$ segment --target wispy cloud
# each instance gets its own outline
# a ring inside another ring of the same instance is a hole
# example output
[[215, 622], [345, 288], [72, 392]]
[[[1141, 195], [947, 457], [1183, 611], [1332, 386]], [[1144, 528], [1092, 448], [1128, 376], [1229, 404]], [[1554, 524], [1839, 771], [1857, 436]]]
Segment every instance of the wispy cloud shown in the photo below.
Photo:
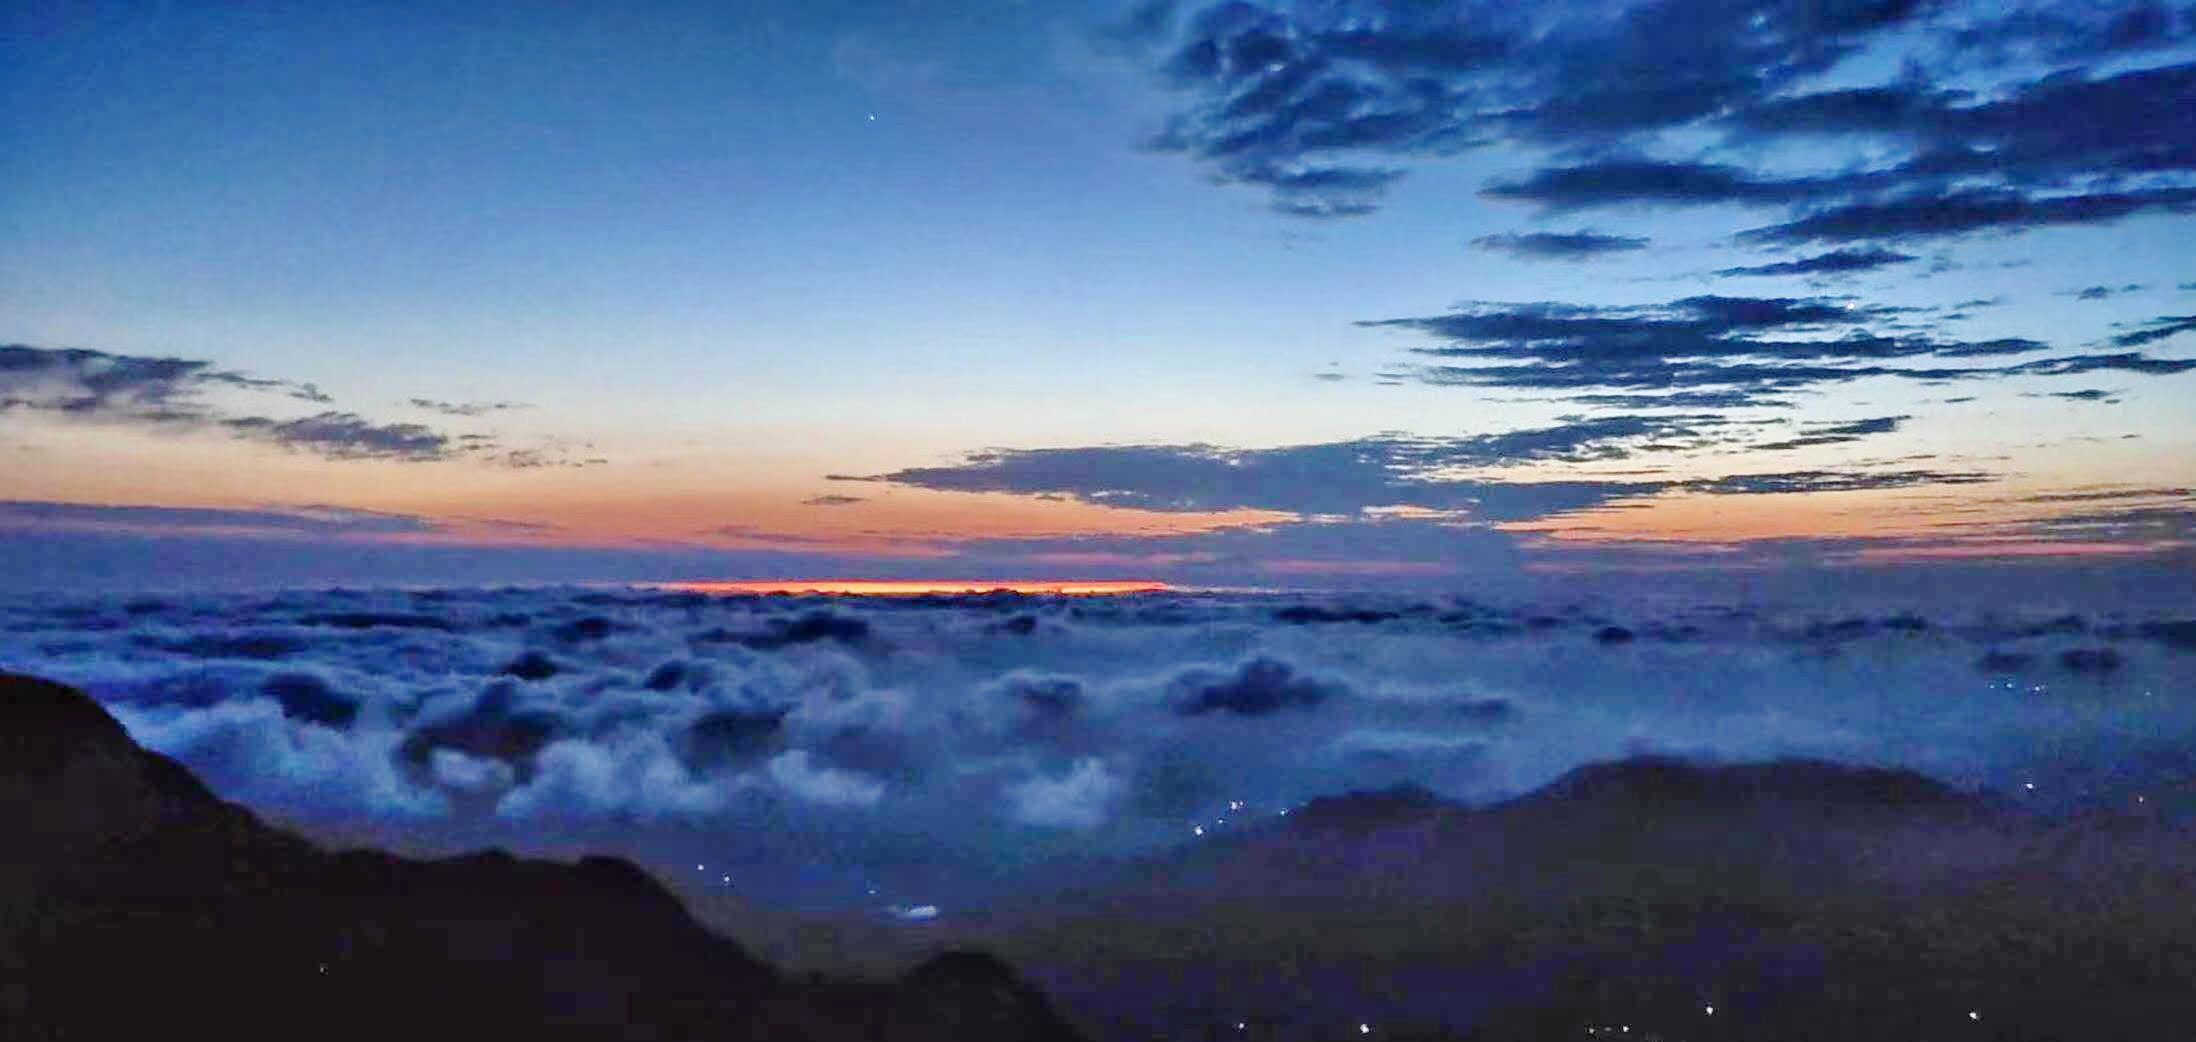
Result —
[[248, 509], [200, 508], [130, 505], [110, 505], [41, 501], [0, 501], [0, 528], [221, 532], [327, 536], [433, 533], [448, 530], [445, 522], [422, 516], [316, 504]]
[[477, 417], [496, 412], [532, 408], [528, 404], [508, 401], [472, 402], [453, 402], [421, 398], [412, 398], [407, 401], [412, 407], [449, 416], [468, 417]]
[[1798, 437], [1752, 446], [1756, 451], [1777, 451], [1816, 446], [1847, 443], [1873, 435], [1893, 432], [1899, 429], [1900, 425], [1911, 417], [1902, 415], [1876, 418], [1839, 424], [1817, 425]]
[[[50, 348], [0, 344], [0, 418], [14, 411], [44, 413], [81, 422], [209, 430], [336, 460], [426, 462], [472, 459], [518, 468], [602, 462], [598, 459], [576, 461], [560, 448], [512, 448], [487, 435], [454, 435], [416, 423], [381, 423], [353, 412], [333, 410], [288, 417], [246, 414], [205, 401], [206, 392], [224, 389], [271, 393], [320, 405], [333, 401], [314, 384], [255, 377], [198, 360], [115, 354], [82, 348]], [[471, 416], [520, 405], [503, 402], [464, 406], [413, 398], [412, 405], [455, 416]]]
[[1809, 470], [1778, 473], [1742, 475], [1689, 483], [1685, 487], [1706, 493], [1747, 495], [1757, 494], [1841, 492], [1934, 485], [1961, 485], [1982, 484], [1997, 480], [1997, 476], [1985, 472], [1915, 470], [1880, 472], [1842, 472]]
[[1484, 250], [1506, 253], [1521, 259], [1575, 261], [1616, 253], [1644, 250], [1650, 242], [1647, 238], [1610, 235], [1583, 230], [1569, 233], [1511, 233], [1485, 236], [1474, 240], [1474, 245]]
[[2125, 348], [2140, 347], [2186, 334], [2196, 332], [2196, 315], [2162, 316], [2147, 323], [2142, 328], [2114, 336], [2111, 341], [2114, 346]]
[[417, 424], [375, 424], [353, 413], [327, 412], [289, 420], [275, 420], [264, 417], [235, 417], [216, 420], [217, 425], [246, 437], [294, 449], [312, 452], [332, 459], [383, 459], [409, 461], [434, 461], [450, 459], [459, 453], [449, 436]]
[[[1377, 0], [1368, 4], [1267, 7], [1233, 1], [1146, 12], [1129, 35], [1158, 75], [1187, 98], [1154, 144], [1205, 163], [1218, 181], [1266, 187], [1279, 211], [1326, 217], [1368, 214], [1409, 166], [1493, 145], [1592, 156], [1492, 184], [1489, 194], [1561, 208], [1649, 204], [1829, 205], [1832, 209], [1759, 235], [1796, 242], [1907, 238], [2102, 220], [2186, 205], [2179, 186], [2155, 181], [2196, 171], [2191, 94], [2196, 65], [2170, 65], [2094, 75], [2082, 67], [2179, 45], [2196, 33], [2196, 14], [2140, 0], [2040, 9], [1965, 2], [1589, 3], [1426, 5]], [[1770, 145], [1847, 142], [1822, 154], [1853, 155], [1864, 146], [1888, 158], [1869, 168], [1767, 173], [1746, 164]], [[1848, 66], [1865, 51], [1904, 71], [1890, 78]], [[1707, 156], [1645, 158], [1690, 145]], [[2072, 70], [2039, 77], [2033, 67], [2056, 62]], [[1892, 205], [1863, 200], [1887, 193], [1905, 197]]]
[[1744, 276], [1832, 275], [1870, 271], [1915, 260], [1918, 256], [1882, 248], [1862, 248], [1832, 251], [1791, 261], [1721, 269], [1716, 274], [1727, 277]]
[[250, 376], [240, 372], [215, 368], [210, 362], [169, 357], [121, 355], [81, 348], [42, 348], [21, 344], [0, 344], [0, 408], [37, 408], [88, 416], [110, 415], [154, 419], [192, 415], [190, 401], [207, 388], [222, 387], [271, 392], [322, 404], [330, 399], [313, 385]]
[[[1975, 366], [1967, 360], [2047, 351], [2050, 345], [2024, 338], [1966, 340], [1912, 328], [1913, 309], [1860, 304], [1829, 297], [1783, 298], [1696, 296], [1657, 305], [1594, 306], [1544, 302], [1516, 303], [1474, 302], [1446, 315], [1361, 322], [1366, 327], [1407, 329], [1431, 335], [1443, 343], [1413, 350], [1420, 355], [1472, 362], [1418, 367], [1408, 374], [1434, 384], [1596, 392], [1713, 393], [1762, 400], [1798, 390], [1880, 376], [1934, 382], [2008, 376], [2061, 376], [2103, 371], [2164, 375], [2196, 369], [2196, 361], [2155, 358], [2135, 352], [2062, 356], [1996, 366]], [[2114, 338], [2118, 347], [2148, 343], [2196, 327], [2187, 320], [2167, 318], [2146, 329]], [[1921, 358], [1937, 364], [1910, 364]]]

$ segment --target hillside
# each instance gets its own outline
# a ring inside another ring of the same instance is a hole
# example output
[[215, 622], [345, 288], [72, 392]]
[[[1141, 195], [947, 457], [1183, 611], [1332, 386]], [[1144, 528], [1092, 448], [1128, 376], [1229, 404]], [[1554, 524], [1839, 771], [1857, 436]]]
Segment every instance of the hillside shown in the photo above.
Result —
[[1043, 997], [995, 958], [971, 953], [944, 954], [891, 981], [790, 977], [698, 925], [669, 891], [626, 861], [593, 857], [568, 865], [492, 853], [420, 862], [364, 850], [331, 852], [267, 825], [246, 810], [220, 800], [178, 763], [138, 747], [97, 702], [71, 689], [28, 677], [0, 674], [0, 830], [12, 854], [0, 862], [0, 1019], [7, 1039], [141, 1039], [187, 1029], [233, 1040], [309, 1037], [368, 1040], [469, 1035], [541, 1039], [946, 1040], [976, 1038], [1066, 1042], [1079, 1037]]

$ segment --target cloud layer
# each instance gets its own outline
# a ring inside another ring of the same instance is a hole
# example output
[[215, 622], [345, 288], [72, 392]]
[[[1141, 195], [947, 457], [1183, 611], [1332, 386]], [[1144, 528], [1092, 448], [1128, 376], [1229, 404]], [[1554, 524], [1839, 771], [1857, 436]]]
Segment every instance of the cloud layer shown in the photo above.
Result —
[[[1036, 859], [1082, 859], [1170, 845], [1331, 792], [1410, 781], [1469, 799], [1534, 787], [1574, 765], [1646, 748], [1748, 758], [1786, 752], [1908, 764], [1961, 780], [2041, 780], [2066, 799], [2138, 783], [2196, 736], [2196, 709], [2166, 683], [2191, 653], [2187, 621], [2036, 612], [1925, 617], [1884, 607], [1771, 611], [1606, 605], [1553, 608], [1456, 598], [1167, 596], [1090, 600], [978, 596], [845, 603], [573, 589], [27, 601], [0, 605], [0, 664], [86, 686], [146, 744], [179, 757], [225, 795], [329, 837], [376, 837], [427, 850], [501, 843], [528, 850], [615, 849], [640, 857], [691, 890], [826, 899], [863, 908], [936, 903], [948, 914]], [[2098, 513], [2139, 524], [2156, 499], [2098, 500]]]

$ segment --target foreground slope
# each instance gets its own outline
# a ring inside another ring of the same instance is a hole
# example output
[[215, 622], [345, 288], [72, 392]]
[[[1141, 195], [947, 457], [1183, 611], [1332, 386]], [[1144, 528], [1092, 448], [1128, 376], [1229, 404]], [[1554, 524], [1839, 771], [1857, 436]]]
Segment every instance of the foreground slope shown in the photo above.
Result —
[[1004, 1040], [1070, 1040], [1079, 1037], [1040, 994], [992, 957], [964, 952], [939, 956], [891, 982], [785, 975], [697, 924], [670, 893], [628, 862], [602, 857], [565, 865], [490, 853], [424, 863], [370, 851], [327, 852], [219, 799], [177, 762], [138, 747], [96, 701], [71, 689], [21, 675], [0, 676], [0, 899], [0, 1038], [114, 1040], [210, 1029], [220, 1039], [390, 1039], [473, 1035], [538, 1039]]

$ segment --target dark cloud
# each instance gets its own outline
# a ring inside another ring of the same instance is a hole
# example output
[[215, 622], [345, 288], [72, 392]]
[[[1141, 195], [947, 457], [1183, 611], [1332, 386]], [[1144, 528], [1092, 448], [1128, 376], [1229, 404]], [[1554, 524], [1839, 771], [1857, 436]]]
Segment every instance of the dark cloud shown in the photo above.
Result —
[[1615, 158], [1568, 166], [1544, 168], [1523, 179], [1497, 181], [1484, 188], [1481, 194], [1493, 198], [1535, 203], [1552, 210], [1582, 209], [1613, 205], [1700, 205], [1722, 203], [1779, 203], [1799, 201], [1817, 195], [1823, 189], [1814, 181], [1762, 178], [1732, 165]]
[[2007, 188], [1974, 188], [1912, 194], [1880, 202], [1858, 202], [1818, 210], [1796, 220], [1741, 232], [1740, 239], [1753, 242], [1838, 243], [1872, 240], [1907, 240], [1958, 235], [1985, 230], [2014, 231], [2053, 225], [2102, 223], [2141, 213], [2158, 212], [2186, 213], [2196, 209], [2196, 187], [2168, 187], [2115, 192], [2097, 192], [2069, 195], [2044, 195]]
[[399, 755], [417, 768], [426, 768], [436, 750], [447, 749], [473, 757], [502, 761], [517, 770], [521, 779], [531, 776], [535, 754], [574, 725], [547, 700], [530, 697], [513, 681], [494, 681], [484, 687], [478, 697], [454, 711], [447, 710], [415, 728], [404, 739]]
[[2102, 402], [2108, 404], [2115, 404], [2120, 400], [2115, 396], [2121, 392], [2096, 389], [2085, 389], [2076, 391], [2060, 392], [2050, 392], [2041, 396], [2059, 398], [2068, 400]]
[[477, 417], [494, 412], [530, 408], [528, 404], [505, 401], [479, 402], [452, 402], [413, 397], [407, 401], [413, 407], [445, 415], [464, 417]]
[[[2013, 9], [1983, 0], [1803, 0], [1433, 5], [1396, 0], [1276, 7], [1223, 0], [1141, 16], [1129, 37], [1183, 103], [1153, 143], [1204, 163], [1216, 181], [1265, 187], [1280, 212], [1326, 218], [1369, 214], [1409, 165], [1493, 144], [1546, 149], [1563, 162], [1488, 185], [1487, 194], [1561, 210], [1617, 205], [1815, 205], [1817, 212], [1757, 231], [1757, 241], [1834, 242], [1906, 239], [2101, 221], [2185, 209], [2196, 168], [2196, 63], [2113, 69], [2101, 60], [2190, 42], [2191, 14], [2147, 0]], [[1756, 156], [1837, 155], [1836, 166], [1768, 169]], [[1864, 70], [1845, 60], [1865, 52], [1880, 60]], [[1865, 167], [1844, 161], [1855, 154], [1881, 157]]]
[[2196, 6], [2175, 6], [2153, 0], [2124, 0], [2112, 3], [2016, 3], [1983, 8], [1977, 16], [1946, 27], [1947, 43], [1971, 61], [1999, 64], [2032, 60], [2057, 61], [2090, 60], [2184, 43], [2196, 30]]
[[1995, 475], [1981, 472], [1949, 472], [1922, 470], [1866, 473], [1862, 472], [1802, 471], [1735, 476], [1690, 483], [1683, 487], [1712, 494], [1766, 494], [1836, 492], [1934, 485], [1961, 485], [1986, 483], [1997, 480]]
[[[1882, 364], [1909, 359], [1974, 359], [2045, 351], [2049, 345], [2017, 337], [1971, 342], [1911, 331], [1907, 309], [1852, 304], [1836, 297], [1769, 298], [1699, 296], [1657, 305], [1622, 306], [1473, 302], [1447, 315], [1362, 322], [1365, 326], [1411, 329], [1445, 342], [1413, 350], [1417, 354], [1478, 364], [1420, 366], [1409, 374], [1433, 384], [1533, 389], [1742, 395], [1747, 400], [1875, 376], [1933, 382], [2013, 375], [2063, 376], [2106, 370], [2165, 375], [2196, 368], [2196, 364], [2130, 353], [2070, 356], [1999, 366]], [[2155, 339], [2170, 334], [2162, 327], [2126, 336]]]
[[1221, 713], [1249, 717], [1270, 715], [1288, 708], [1312, 708], [1344, 692], [1339, 686], [1304, 677], [1283, 661], [1260, 657], [1245, 663], [1230, 676], [1215, 676], [1206, 671], [1195, 671], [1176, 679], [1176, 686], [1186, 690], [1176, 701], [1175, 711], [1184, 717]]
[[1657, 390], [1706, 386], [1740, 388], [1759, 394], [1775, 394], [1869, 378], [1896, 378], [1932, 384], [1963, 380], [2023, 375], [2063, 376], [2110, 370], [2164, 376], [2196, 369], [2196, 361], [2164, 360], [2130, 354], [2073, 356], [1998, 367], [1935, 367], [1724, 364], [1652, 361], [1480, 366], [1421, 366], [1412, 374], [1424, 382], [1437, 385], [1525, 388], [1546, 390], [1591, 389]]
[[2112, 337], [2112, 343], [2119, 347], [2138, 347], [2183, 334], [2196, 331], [2196, 315], [2162, 316], [2147, 323], [2144, 328]]
[[361, 703], [357, 697], [335, 690], [324, 677], [308, 672], [283, 672], [270, 675], [261, 685], [261, 693], [276, 700], [287, 717], [305, 722], [340, 728], [349, 726], [357, 717]]
[[2009, 368], [2001, 371], [2021, 375], [2074, 375], [2102, 371], [2117, 371], [2153, 375], [2172, 375], [2196, 369], [2196, 360], [2159, 359], [2132, 352], [2106, 355], [2086, 355], [2044, 360]]
[[1645, 249], [1649, 242], [1647, 238], [1609, 235], [1582, 230], [1568, 233], [1513, 233], [1484, 236], [1473, 241], [1481, 249], [1507, 253], [1520, 259], [1576, 261], [1609, 254]]
[[601, 457], [572, 458], [563, 448], [521, 449], [500, 449], [491, 438], [482, 437], [476, 444], [462, 446], [461, 451], [476, 453], [475, 459], [514, 469], [530, 469], [554, 467], [581, 468], [608, 464], [608, 459]]
[[[1545, 169], [1490, 185], [1485, 194], [1564, 210], [1607, 206], [1736, 204], [1754, 206], [1815, 203], [1820, 209], [1797, 220], [1746, 233], [1754, 241], [1821, 242], [1916, 239], [1986, 230], [2015, 231], [2037, 226], [2105, 222], [2140, 213], [2185, 211], [2192, 200], [2185, 179], [2196, 165], [2196, 64], [2092, 78], [2069, 72], [2009, 85], [1993, 100], [1969, 104], [1972, 95], [1913, 78], [1894, 84], [1761, 98], [1723, 119], [1729, 145], [1750, 145], [1797, 136], [1849, 138], [1854, 146], [1903, 148], [1903, 158], [1882, 167], [1807, 175], [1769, 175], [1728, 163], [1609, 157]], [[2064, 195], [2070, 182], [2084, 190]]]
[[2087, 489], [2027, 496], [2023, 501], [2048, 503], [2071, 502], [2089, 502], [2135, 499], [2180, 498], [2196, 499], [2196, 489], [2176, 488], [2134, 488], [2130, 489]]
[[445, 531], [443, 523], [417, 516], [320, 505], [266, 508], [254, 510], [144, 506], [120, 506], [36, 501], [0, 501], [0, 527], [39, 528], [230, 531], [328, 536], [362, 534], [401, 534]]
[[1839, 274], [1873, 270], [1919, 259], [1915, 256], [1878, 247], [1833, 251], [1792, 261], [1722, 269], [1715, 273], [1726, 277]]
[[866, 497], [862, 497], [836, 494], [824, 494], [802, 500], [803, 505], [814, 506], [843, 506], [866, 501]]
[[1903, 415], [1876, 418], [1840, 424], [1819, 425], [1799, 437], [1776, 442], [1752, 446], [1755, 451], [1778, 451], [1813, 446], [1847, 443], [1875, 434], [1889, 433], [1898, 430], [1902, 422], [1911, 418]]
[[1682, 125], [1755, 101], [1808, 75], [1829, 69], [1878, 31], [1906, 22], [1923, 6], [1910, 0], [1798, 0], [1708, 5], [1641, 3], [1611, 9], [1589, 5], [1421, 4], [1298, 5], [1283, 12], [1229, 0], [1168, 17], [1144, 13], [1133, 36], [1159, 75], [1188, 98], [1154, 144], [1207, 162], [1218, 180], [1265, 185], [1274, 192], [1278, 209], [1317, 217], [1369, 212], [1398, 173], [1392, 167], [1364, 165], [1366, 154], [1406, 158], [1447, 155], [1498, 140], [1553, 143], [1602, 140]]
[[986, 451], [949, 466], [905, 469], [873, 479], [937, 490], [1062, 495], [1105, 505], [1169, 511], [1210, 511], [1251, 508], [1326, 515], [1353, 514], [1370, 507], [1411, 506], [1440, 510], [1468, 510], [1480, 517], [1504, 518], [1549, 509], [1551, 497], [1564, 510], [1606, 499], [1610, 486], [1547, 484], [1504, 485], [1450, 476], [1455, 469], [1539, 462], [1620, 459], [1638, 452], [1711, 444], [1725, 422], [1708, 415], [1626, 416], [1461, 438], [1374, 437], [1354, 441], [1255, 449], [1227, 449], [1206, 445], [1113, 446]]
[[1665, 409], [1725, 409], [1747, 407], [1765, 407], [1790, 408], [1794, 404], [1788, 400], [1762, 396], [1750, 391], [1735, 390], [1731, 391], [1689, 391], [1660, 395], [1616, 394], [1568, 396], [1565, 400], [1576, 404], [1632, 410]]
[[2095, 285], [2076, 290], [2061, 291], [2056, 295], [2073, 297], [2080, 300], [2088, 301], [2105, 300], [2119, 294], [2138, 292], [2147, 288], [2146, 284], [2126, 284], [2121, 286]]
[[2090, 78], [2075, 69], [2005, 86], [1998, 97], [1970, 104], [1972, 93], [1938, 88], [1912, 78], [1897, 84], [1799, 95], [1765, 101], [1735, 115], [1730, 121], [1752, 137], [1789, 134], [1890, 135], [1909, 144], [1908, 159], [1875, 175], [1852, 175], [1824, 186], [1828, 192], [1846, 193], [1870, 185], [1944, 185], [1957, 178], [1986, 175], [2008, 186], [2046, 187], [2072, 177], [2116, 176], [2196, 169], [2196, 149], [2189, 136], [2196, 123], [2186, 107], [2196, 96], [2196, 65], [2178, 65]]
[[210, 362], [177, 358], [121, 355], [87, 349], [49, 349], [20, 344], [0, 344], [0, 412], [11, 407], [44, 408], [84, 415], [110, 414], [157, 419], [194, 414], [190, 400], [208, 386], [272, 391], [316, 403], [329, 400], [313, 385], [252, 377], [236, 371], [217, 369]]
[[[340, 460], [440, 461], [467, 457], [517, 468], [567, 464], [563, 449], [508, 449], [487, 435], [452, 436], [415, 423], [381, 424], [354, 413], [330, 410], [294, 419], [240, 414], [204, 403], [201, 396], [211, 388], [269, 392], [318, 404], [331, 400], [314, 385], [259, 378], [213, 367], [209, 362], [174, 358], [119, 355], [87, 349], [53, 349], [0, 344], [0, 417], [17, 410], [51, 413], [89, 422], [213, 430]], [[516, 407], [512, 402], [442, 409], [460, 415], [478, 415], [464, 410]], [[449, 405], [416, 398], [412, 403], [423, 408]]]
[[289, 420], [275, 420], [263, 417], [240, 417], [217, 420], [220, 426], [252, 439], [267, 441], [287, 448], [311, 451], [335, 460], [378, 459], [409, 461], [437, 461], [453, 458], [459, 451], [448, 436], [416, 424], [375, 424], [353, 413], [325, 412], [312, 416]]
[[[1893, 309], [1852, 305], [1835, 298], [1770, 298], [1695, 296], [1660, 305], [1630, 306], [1589, 306], [1548, 302], [1518, 303], [1473, 302], [1448, 315], [1359, 322], [1360, 326], [1408, 328], [1451, 340], [1453, 345], [1421, 352], [1445, 356], [1527, 356], [1548, 359], [1693, 357], [1778, 354], [1795, 358], [1819, 358], [1851, 353], [1828, 342], [1803, 340], [1767, 342], [1756, 339], [1757, 331], [1813, 332], [1854, 326], [1898, 313]], [[1933, 345], [1906, 352], [1887, 342], [1878, 346], [1898, 352], [1883, 357], [1936, 352]]]

